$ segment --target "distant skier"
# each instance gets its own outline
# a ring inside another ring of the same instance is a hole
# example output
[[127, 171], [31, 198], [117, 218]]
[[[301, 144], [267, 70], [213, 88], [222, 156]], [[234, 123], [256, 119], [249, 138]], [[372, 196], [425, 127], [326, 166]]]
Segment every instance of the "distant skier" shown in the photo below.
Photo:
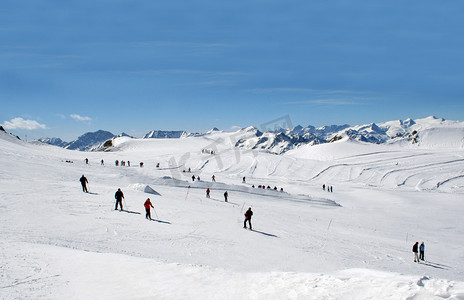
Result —
[[197, 175], [197, 181], [200, 181], [201, 180], [199, 175], [198, 177]]
[[243, 177], [242, 183], [246, 183], [246, 177]]
[[87, 165], [89, 161], [88, 158], [85, 158], [85, 162]]
[[146, 218], [150, 220], [152, 220], [151, 218], [150, 207], [153, 208], [154, 208], [154, 207], [151, 202], [149, 197], [148, 199], [147, 197], [147, 199], [144, 204], [144, 206], [146, 210]]
[[414, 262], [416, 262], [420, 263], [419, 257], [418, 254], [418, 242], [417, 242], [413, 245], [412, 252], [414, 252]]
[[225, 202], [228, 202], [228, 193], [226, 190], [224, 194]]
[[206, 197], [209, 198], [210, 198], [210, 190], [211, 189], [207, 188], [206, 193]]
[[250, 230], [252, 230], [252, 228], [251, 220], [253, 213], [251, 209], [251, 206], [246, 212], [244, 215], [245, 215], [244, 226], [244, 228], [247, 228], [246, 224], [248, 220]]
[[325, 184], [323, 184], [322, 187], [325, 192]]
[[194, 183], [195, 179], [195, 175], [192, 175], [192, 180]]
[[140, 162], [140, 167], [142, 168], [144, 164], [143, 162]]
[[88, 181], [86, 177], [83, 174], [79, 180], [81, 183], [83, 191], [84, 192], [88, 193], [87, 185]]
[[157, 163], [156, 167], [159, 168], [160, 167], [160, 163]]
[[332, 194], [333, 190], [333, 186], [330, 186], [330, 191]]
[[120, 209], [121, 211], [123, 210], [122, 199], [124, 199], [124, 195], [120, 188], [119, 187], [116, 193], [115, 192], [115, 197], [116, 201], [115, 210], [117, 210], [118, 204], [120, 205]]
[[215, 179], [215, 175], [212, 175], [212, 181], [215, 182], [216, 180]]
[[130, 167], [130, 161], [127, 161], [128, 167]]
[[102, 158], [101, 163], [101, 165], [104, 165], [104, 160]]
[[117, 160], [115, 160], [115, 166], [119, 166], [119, 161]]
[[420, 260], [424, 261], [425, 247], [424, 242], [422, 242], [419, 247], [419, 256]]

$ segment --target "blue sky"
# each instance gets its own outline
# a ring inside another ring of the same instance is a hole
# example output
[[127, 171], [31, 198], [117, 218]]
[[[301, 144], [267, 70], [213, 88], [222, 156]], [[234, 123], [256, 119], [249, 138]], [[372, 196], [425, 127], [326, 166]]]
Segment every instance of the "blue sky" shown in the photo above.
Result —
[[108, 0], [52, 1], [18, 1], [2, 0], [0, 4], [0, 123], [23, 138], [60, 137], [69, 141], [86, 132], [101, 129], [117, 134], [123, 131], [139, 137], [152, 129], [202, 131], [215, 127], [222, 129], [259, 125], [288, 115], [293, 125], [360, 124], [398, 119], [421, 118], [431, 115], [453, 120], [463, 120], [464, 106], [464, 22], [462, 1], [197, 1], [112, 1]]

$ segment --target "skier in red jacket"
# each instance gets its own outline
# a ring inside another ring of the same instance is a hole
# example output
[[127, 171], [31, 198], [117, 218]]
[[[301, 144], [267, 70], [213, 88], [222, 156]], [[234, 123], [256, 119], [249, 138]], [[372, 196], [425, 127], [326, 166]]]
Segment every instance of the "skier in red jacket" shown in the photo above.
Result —
[[150, 220], [151, 220], [151, 218], [150, 207], [154, 208], [154, 207], [151, 202], [149, 197], [148, 199], [147, 197], [147, 199], [144, 204], [144, 206], [146, 210], [146, 218]]

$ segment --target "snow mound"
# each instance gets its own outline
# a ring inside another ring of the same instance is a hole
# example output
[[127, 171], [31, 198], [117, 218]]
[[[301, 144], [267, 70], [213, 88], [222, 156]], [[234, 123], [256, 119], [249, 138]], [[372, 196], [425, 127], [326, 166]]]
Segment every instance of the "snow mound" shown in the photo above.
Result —
[[139, 183], [133, 184], [132, 184], [127, 187], [133, 190], [140, 191], [146, 193], [155, 195], [160, 196], [161, 194], [156, 191], [151, 187], [149, 185]]

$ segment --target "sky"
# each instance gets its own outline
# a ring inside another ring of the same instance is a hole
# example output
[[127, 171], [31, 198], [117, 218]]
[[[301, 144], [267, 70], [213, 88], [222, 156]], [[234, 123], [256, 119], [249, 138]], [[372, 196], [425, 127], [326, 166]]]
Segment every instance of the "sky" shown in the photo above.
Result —
[[353, 125], [409, 118], [422, 118], [432, 115], [452, 120], [464, 120], [464, 59], [464, 22], [462, 1], [268, 1], [261, 0], [233, 1], [125, 1], [109, 0], [33, 1], [1, 0], [0, 8], [0, 125], [23, 138], [58, 137], [70, 141], [87, 132], [102, 129], [117, 134], [124, 132], [139, 137], [152, 130], [181, 130], [200, 132], [216, 127], [225, 130], [249, 126], [261, 127], [277, 120], [286, 120], [286, 124], [294, 126], [345, 124]]

